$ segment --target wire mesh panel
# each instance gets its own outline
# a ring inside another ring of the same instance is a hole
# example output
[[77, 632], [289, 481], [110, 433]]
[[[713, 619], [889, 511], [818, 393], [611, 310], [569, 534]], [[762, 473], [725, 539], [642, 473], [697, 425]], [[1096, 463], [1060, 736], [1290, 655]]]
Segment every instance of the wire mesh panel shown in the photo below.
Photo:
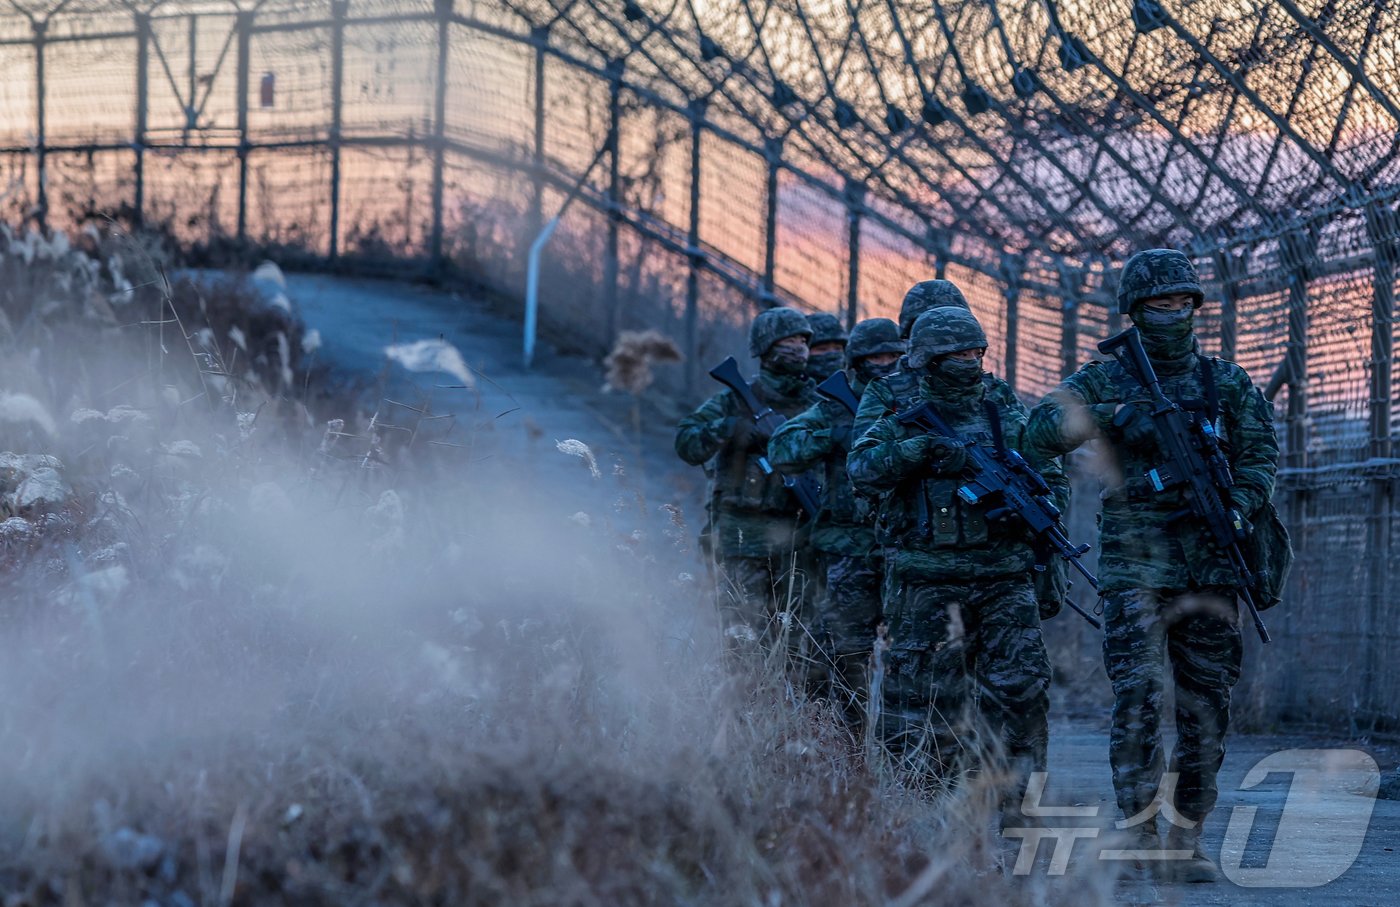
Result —
[[[234, 152], [209, 150], [194, 155], [165, 151], [147, 154], [144, 166], [146, 216], [151, 222], [166, 224], [178, 241], [193, 246], [227, 240], [236, 234], [238, 219], [237, 159]], [[131, 183], [130, 154], [119, 155], [127, 160], [125, 174], [127, 186]], [[109, 193], [112, 186], [123, 184], [119, 181], [108, 186]]]

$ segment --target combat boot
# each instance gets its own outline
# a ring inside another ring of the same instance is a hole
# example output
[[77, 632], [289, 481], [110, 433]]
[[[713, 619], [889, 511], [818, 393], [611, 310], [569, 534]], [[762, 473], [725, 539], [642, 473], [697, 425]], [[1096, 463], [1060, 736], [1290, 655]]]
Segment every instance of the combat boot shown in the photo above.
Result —
[[1191, 828], [1183, 828], [1173, 823], [1167, 835], [1167, 850], [1189, 852], [1190, 856], [1184, 859], [1176, 859], [1169, 861], [1170, 876], [1171, 881], [1190, 883], [1210, 883], [1220, 881], [1221, 875], [1218, 865], [1203, 852], [1200, 841], [1201, 826], [1199, 822]]
[[1161, 871], [1154, 856], [1161, 850], [1161, 839], [1158, 829], [1157, 818], [1154, 814], [1146, 820], [1125, 830], [1130, 839], [1124, 849], [1136, 852], [1133, 861], [1133, 869], [1141, 874], [1154, 874]]

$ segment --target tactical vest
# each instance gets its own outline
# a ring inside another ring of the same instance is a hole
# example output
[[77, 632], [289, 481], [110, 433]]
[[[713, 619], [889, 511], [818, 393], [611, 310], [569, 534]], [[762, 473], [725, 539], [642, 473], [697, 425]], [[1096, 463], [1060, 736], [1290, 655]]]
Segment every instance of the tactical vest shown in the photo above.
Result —
[[[740, 450], [731, 441], [726, 443], [715, 455], [715, 498], [720, 510], [788, 514], [794, 512], [795, 504], [791, 492], [785, 487], [779, 474], [764, 472], [759, 460], [766, 456], [766, 446], [761, 444]], [[758, 400], [786, 418], [791, 418], [807, 409], [814, 402], [815, 395], [811, 381], [807, 382], [802, 393], [791, 396], [778, 394], [760, 374], [750, 379], [751, 386]], [[731, 406], [738, 419], [752, 419], [743, 403], [731, 395]]]
[[869, 519], [870, 509], [866, 496], [856, 494], [846, 468], [846, 460], [853, 442], [852, 432], [855, 416], [842, 404], [823, 399], [821, 406], [831, 426], [833, 451], [825, 460], [823, 478], [823, 515], [822, 522], [834, 525], [853, 525]]
[[[933, 549], [974, 549], [986, 547], [1008, 536], [1002, 523], [995, 528], [989, 525], [984, 508], [967, 503], [956, 492], [966, 482], [960, 478], [933, 477], [906, 480], [884, 498], [877, 523], [877, 538], [881, 545]], [[940, 415], [960, 437], [982, 444], [991, 445], [992, 435], [980, 402], [973, 412], [953, 414], [940, 410]], [[903, 368], [885, 380], [887, 389], [892, 393], [895, 412], [903, 412], [923, 402], [918, 373], [912, 369]], [[983, 394], [990, 393], [993, 387], [992, 376], [983, 375]], [[1007, 425], [1003, 414], [1003, 431], [1011, 430], [1015, 425]]]
[[[1228, 460], [1235, 449], [1221, 415], [1217, 372], [1223, 360], [1197, 355], [1197, 367], [1174, 376], [1158, 376], [1164, 395], [1196, 419], [1209, 421], [1216, 431]], [[1159, 494], [1145, 477], [1149, 470], [1163, 465], [1161, 452], [1132, 450], [1123, 445], [1117, 445], [1117, 452], [1124, 477], [1122, 489], [1106, 490], [1104, 500], [1118, 499], [1141, 502], [1156, 502], [1177, 510], [1184, 504], [1180, 491]], [[1116, 402], [1148, 403], [1151, 395], [1114, 359], [1104, 364], [1118, 395]]]

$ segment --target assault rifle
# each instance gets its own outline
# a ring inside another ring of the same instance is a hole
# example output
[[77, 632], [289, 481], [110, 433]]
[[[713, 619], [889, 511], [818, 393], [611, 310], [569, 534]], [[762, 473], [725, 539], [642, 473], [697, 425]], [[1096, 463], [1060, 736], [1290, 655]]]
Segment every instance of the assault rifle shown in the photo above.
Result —
[[1240, 544], [1246, 539], [1243, 517], [1230, 505], [1230, 494], [1235, 482], [1211, 420], [1191, 415], [1164, 394], [1136, 327], [1132, 327], [1098, 344], [1100, 352], [1114, 356], [1127, 373], [1150, 394], [1152, 409], [1150, 416], [1166, 462], [1145, 475], [1157, 493], [1180, 487], [1189, 506], [1170, 515], [1171, 522], [1191, 515], [1205, 525], [1213, 541], [1224, 552], [1235, 575], [1237, 595], [1244, 601], [1262, 642], [1270, 643], [1270, 636], [1259, 613], [1254, 595], [1259, 580], [1247, 563]]
[[816, 387], [816, 391], [820, 396], [838, 403], [848, 409], [853, 416], [859, 408], [859, 401], [850, 385], [845, 370], [838, 370]]
[[[1041, 561], [1037, 566], [1043, 570], [1045, 557], [1052, 551], [1067, 561], [1097, 590], [1098, 581], [1081, 562], [1082, 555], [1090, 549], [1088, 545], [1076, 546], [1069, 540], [1060, 523], [1061, 511], [1049, 498], [1050, 489], [1044, 478], [1016, 451], [1006, 447], [998, 408], [990, 401], [983, 401], [992, 436], [992, 448], [959, 437], [928, 402], [896, 415], [898, 423], [963, 443], [967, 452], [970, 477], [958, 490], [958, 496], [972, 506], [985, 506], [988, 520], [1014, 516], [1029, 529], [1035, 539]], [[1098, 620], [1067, 598], [1070, 607], [1098, 630], [1103, 626]]]
[[[785, 421], [784, 417], [759, 401], [748, 382], [744, 379], [734, 358], [728, 356], [724, 361], [709, 371], [710, 376], [728, 388], [741, 400], [756, 424], [770, 435]], [[778, 473], [784, 485], [789, 489], [810, 518], [815, 518], [821, 510], [821, 484], [809, 473], [792, 476], [782, 473]], [[764, 454], [758, 457], [759, 467], [769, 476], [776, 472]]]

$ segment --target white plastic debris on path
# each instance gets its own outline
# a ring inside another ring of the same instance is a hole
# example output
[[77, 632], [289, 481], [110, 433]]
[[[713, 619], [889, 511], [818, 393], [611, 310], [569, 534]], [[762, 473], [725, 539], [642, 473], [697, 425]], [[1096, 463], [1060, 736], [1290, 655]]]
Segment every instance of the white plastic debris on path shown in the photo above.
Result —
[[414, 372], [441, 372], [454, 376], [465, 388], [474, 388], [476, 380], [461, 353], [455, 346], [440, 338], [392, 345], [385, 348], [384, 352], [387, 358]]
[[583, 442], [576, 439], [567, 439], [562, 441], [556, 441], [556, 448], [559, 452], [569, 455], [579, 457], [585, 461], [593, 478], [601, 478], [601, 473], [598, 467], [596, 459], [590, 448]]

